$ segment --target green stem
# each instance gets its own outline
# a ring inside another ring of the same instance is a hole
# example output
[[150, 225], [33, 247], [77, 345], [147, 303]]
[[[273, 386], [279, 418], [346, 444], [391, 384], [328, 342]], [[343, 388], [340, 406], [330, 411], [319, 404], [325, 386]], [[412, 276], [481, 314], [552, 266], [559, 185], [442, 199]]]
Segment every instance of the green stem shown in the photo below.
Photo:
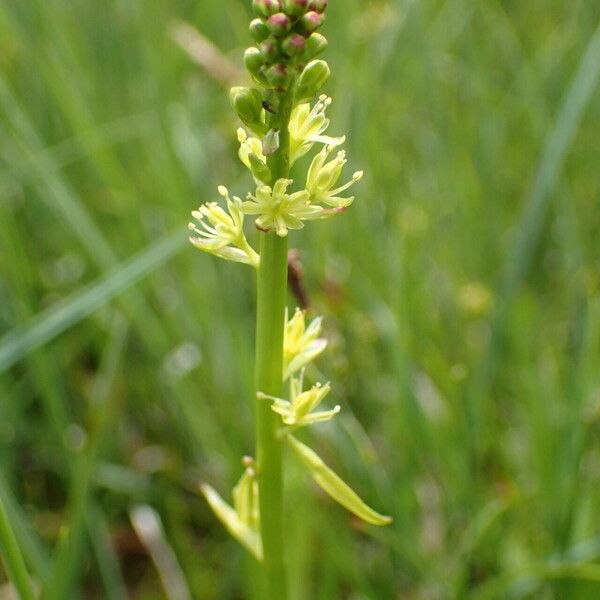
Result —
[[31, 584], [24, 560], [19, 547], [14, 533], [11, 527], [5, 510], [4, 505], [0, 498], [0, 550], [3, 557], [8, 575], [18, 595], [21, 600], [35, 600], [35, 596]]
[[[282, 443], [277, 434], [280, 421], [266, 400], [256, 400], [256, 427], [259, 494], [263, 550], [264, 594], [265, 600], [287, 600], [287, 591], [285, 569], [283, 527], [283, 494]], [[260, 261], [257, 284], [256, 390], [274, 396], [280, 396], [282, 392], [284, 315], [286, 302], [287, 282], [287, 238], [278, 237], [273, 231], [260, 234]], [[267, 159], [274, 182], [289, 175], [289, 134], [288, 130], [293, 94], [289, 92], [282, 97], [278, 113], [271, 117], [270, 127], [279, 131], [279, 150]]]

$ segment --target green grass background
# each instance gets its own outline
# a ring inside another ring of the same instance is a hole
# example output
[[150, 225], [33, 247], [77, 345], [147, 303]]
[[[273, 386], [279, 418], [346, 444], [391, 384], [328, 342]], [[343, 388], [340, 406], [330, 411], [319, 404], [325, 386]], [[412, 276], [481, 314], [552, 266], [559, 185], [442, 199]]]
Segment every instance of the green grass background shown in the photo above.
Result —
[[[330, 39], [332, 135], [347, 134], [351, 169], [365, 169], [354, 207], [339, 219], [313, 224], [291, 236], [291, 246], [300, 249], [314, 314], [324, 314], [330, 347], [314, 376], [334, 382], [332, 401], [343, 405], [342, 417], [313, 431], [311, 444], [373, 505], [396, 519], [389, 529], [365, 528], [319, 494], [289, 465], [287, 519], [292, 600], [596, 599], [600, 597], [600, 177], [600, 3], [594, 0], [332, 0], [325, 32]], [[0, 3], [0, 495], [32, 576], [51, 599], [178, 599], [175, 583], [162, 584], [155, 565], [132, 529], [131, 514], [140, 505], [153, 506], [160, 520], [159, 546], [171, 549], [191, 597], [210, 600], [252, 597], [254, 564], [224, 532], [196, 491], [197, 481], [206, 480], [226, 495], [241, 473], [240, 455], [252, 453], [253, 277], [249, 269], [204, 256], [186, 243], [184, 227], [191, 209], [215, 198], [220, 182], [242, 195], [250, 181], [236, 157], [235, 121], [224, 89], [188, 58], [166, 33], [173, 18], [190, 22], [239, 65], [248, 36], [249, 2], [236, 0], [15, 0]]]

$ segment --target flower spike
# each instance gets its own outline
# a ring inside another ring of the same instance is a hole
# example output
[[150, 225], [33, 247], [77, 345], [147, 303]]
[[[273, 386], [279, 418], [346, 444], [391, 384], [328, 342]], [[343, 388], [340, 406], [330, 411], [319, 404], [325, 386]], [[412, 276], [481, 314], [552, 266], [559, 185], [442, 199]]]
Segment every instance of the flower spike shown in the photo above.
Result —
[[[192, 213], [190, 242], [201, 250], [232, 261], [248, 264], [257, 269], [256, 378], [257, 464], [250, 458], [244, 459], [244, 471], [228, 503], [210, 486], [202, 483], [201, 490], [212, 510], [232, 535], [260, 561], [267, 577], [269, 598], [279, 600], [287, 597], [285, 566], [283, 472], [283, 443], [287, 444], [311, 477], [331, 498], [368, 523], [386, 526], [392, 519], [371, 509], [313, 450], [291, 436], [299, 428], [331, 420], [341, 411], [338, 405], [326, 410], [318, 410], [331, 390], [330, 383], [316, 384], [304, 391], [304, 375], [307, 365], [323, 352], [328, 342], [321, 337], [322, 317], [317, 317], [307, 324], [305, 312], [299, 309], [288, 319], [285, 288], [289, 254], [285, 238], [290, 230], [303, 229], [305, 221], [329, 218], [347, 210], [355, 198], [344, 193], [364, 176], [359, 170], [345, 183], [342, 177], [347, 155], [340, 148], [346, 138], [326, 135], [330, 122], [326, 112], [333, 100], [321, 92], [331, 75], [329, 63], [317, 58], [328, 46], [328, 40], [318, 31], [325, 19], [329, 0], [246, 0], [255, 12], [249, 27], [254, 44], [244, 52], [244, 64], [254, 83], [250, 86], [231, 88], [229, 100], [243, 127], [238, 130], [239, 158], [252, 175], [255, 185], [243, 201], [220, 186], [221, 203], [208, 202]], [[301, 177], [304, 189], [292, 189], [291, 166], [314, 149], [315, 156], [307, 157], [308, 172]], [[252, 214], [261, 243], [261, 256], [253, 249], [244, 233], [244, 218]], [[289, 397], [280, 399], [281, 385], [289, 382]]]

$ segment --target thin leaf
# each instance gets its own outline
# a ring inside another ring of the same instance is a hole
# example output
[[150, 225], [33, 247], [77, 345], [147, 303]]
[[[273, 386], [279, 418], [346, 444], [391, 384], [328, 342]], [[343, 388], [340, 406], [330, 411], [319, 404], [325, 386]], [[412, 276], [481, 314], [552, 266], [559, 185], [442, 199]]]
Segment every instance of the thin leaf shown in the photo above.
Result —
[[317, 484], [333, 499], [358, 517], [368, 523], [379, 526], [389, 525], [392, 521], [392, 517], [383, 515], [370, 508], [334, 471], [330, 469], [314, 451], [290, 435], [286, 438], [301, 462], [307, 469]]
[[35, 596], [28, 572], [14, 531], [10, 523], [3, 504], [0, 499], [0, 555], [3, 558], [7, 573], [10, 579], [18, 593], [19, 598], [23, 600], [35, 600]]
[[187, 242], [183, 230], [177, 230], [154, 243], [129, 259], [109, 271], [98, 280], [82, 290], [76, 292], [66, 300], [40, 313], [23, 329], [12, 331], [0, 340], [0, 373], [5, 370], [37, 348], [50, 341], [135, 284], [142, 278], [155, 270], [185, 246]]

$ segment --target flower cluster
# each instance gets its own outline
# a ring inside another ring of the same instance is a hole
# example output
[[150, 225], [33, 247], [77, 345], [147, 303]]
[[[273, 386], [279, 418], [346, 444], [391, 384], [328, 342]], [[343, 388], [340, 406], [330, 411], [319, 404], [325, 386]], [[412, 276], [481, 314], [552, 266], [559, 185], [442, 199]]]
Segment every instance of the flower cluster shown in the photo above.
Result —
[[[315, 318], [306, 327], [306, 312], [297, 308], [291, 320], [286, 314], [284, 333], [283, 364], [283, 382], [290, 380], [290, 401], [259, 393], [258, 397], [272, 401], [272, 410], [281, 415], [284, 424], [296, 428], [329, 420], [340, 411], [339, 405], [331, 410], [319, 412], [310, 412], [318, 407], [331, 390], [330, 383], [324, 385], [317, 383], [308, 390], [304, 391], [304, 374], [306, 366], [321, 354], [327, 346], [327, 340], [319, 337], [322, 329], [322, 317]], [[293, 376], [300, 370], [299, 376]]]
[[192, 214], [202, 228], [192, 223], [189, 228], [198, 235], [190, 238], [196, 247], [226, 259], [257, 266], [260, 258], [249, 244], [243, 232], [244, 215], [257, 215], [256, 226], [262, 231], [274, 230], [278, 236], [286, 236], [289, 229], [302, 229], [303, 221], [327, 218], [336, 215], [352, 204], [354, 198], [339, 195], [361, 179], [363, 175], [362, 171], [355, 172], [351, 180], [340, 186], [336, 186], [347, 161], [345, 151], [338, 151], [334, 157], [330, 158], [333, 151], [346, 141], [344, 137], [331, 137], [323, 134], [330, 123], [325, 114], [326, 109], [331, 103], [331, 99], [322, 95], [311, 110], [309, 103], [299, 104], [292, 112], [289, 126], [290, 136], [290, 160], [292, 164], [309, 152], [315, 144], [323, 144], [323, 148], [314, 158], [309, 168], [304, 189], [289, 193], [288, 189], [294, 182], [290, 179], [280, 179], [270, 186], [271, 175], [260, 139], [247, 133], [245, 129], [239, 128], [237, 134], [240, 145], [239, 158], [250, 171], [257, 186], [256, 192], [248, 193], [246, 201], [242, 202], [237, 196], [230, 200], [226, 187], [219, 187], [219, 193], [226, 199], [229, 215], [215, 203], [205, 204]]
[[[352, 179], [341, 186], [337, 185], [347, 160], [344, 151], [338, 151], [334, 157], [329, 156], [345, 142], [345, 136], [332, 137], [326, 134], [330, 122], [325, 113], [333, 100], [321, 94], [313, 105], [313, 100], [331, 74], [327, 62], [315, 58], [327, 45], [325, 38], [316, 31], [324, 21], [328, 0], [253, 0], [253, 8], [257, 16], [250, 25], [250, 31], [258, 45], [246, 51], [244, 63], [259, 87], [233, 87], [230, 93], [230, 100], [244, 127], [238, 129], [239, 158], [251, 173], [256, 185], [255, 191], [248, 193], [244, 202], [235, 196], [232, 201], [224, 190], [229, 214], [214, 203], [205, 204], [192, 214], [199, 223], [189, 225], [196, 235], [190, 238], [196, 247], [226, 259], [258, 266], [259, 257], [249, 244], [242, 230], [244, 215], [254, 215], [256, 227], [263, 232], [273, 230], [279, 236], [286, 236], [289, 230], [303, 228], [304, 221], [332, 217], [346, 209], [353, 201], [354, 197], [343, 197], [339, 195], [362, 178], [362, 171], [355, 172]], [[316, 143], [323, 147], [312, 160], [303, 189], [288, 191], [294, 182], [286, 178], [274, 179], [267, 158], [279, 149], [280, 131], [270, 128], [271, 115], [277, 113], [282, 97], [290, 94], [294, 101], [287, 125], [289, 131], [287, 152], [290, 166], [309, 153]]]
[[253, 0], [253, 7], [257, 17], [250, 23], [250, 32], [258, 46], [250, 48], [245, 53], [245, 64], [255, 81], [265, 87], [286, 89], [296, 74], [302, 71], [303, 66], [327, 47], [327, 41], [324, 36], [317, 32], [325, 20], [325, 10], [328, 4], [327, 0]]
[[[304, 375], [306, 366], [320, 355], [327, 346], [327, 341], [321, 337], [322, 317], [314, 318], [307, 327], [305, 312], [297, 309], [291, 318], [286, 317], [284, 332], [284, 368], [281, 381], [289, 381], [289, 400], [257, 392], [257, 398], [262, 401], [270, 402], [272, 411], [281, 416], [282, 425], [281, 435], [317, 485], [333, 499], [365, 522], [380, 526], [390, 524], [391, 518], [377, 512], [370, 507], [310, 448], [291, 435], [297, 429], [328, 421], [335, 417], [342, 408], [337, 404], [330, 410], [316, 411], [331, 390], [331, 385], [317, 383], [304, 391]], [[258, 559], [262, 560], [262, 545], [260, 535], [260, 516], [258, 498], [258, 487], [253, 460], [247, 457], [244, 461], [246, 468], [239, 482], [233, 490], [233, 506], [231, 506], [208, 484], [201, 484], [201, 491], [214, 512], [231, 534]]]
[[[259, 392], [257, 396], [259, 400], [271, 401], [271, 409], [280, 416], [284, 426], [281, 431], [289, 446], [317, 484], [332, 498], [365, 522], [380, 526], [389, 524], [392, 519], [373, 510], [310, 448], [291, 435], [296, 429], [328, 421], [337, 415], [341, 409], [339, 405], [325, 411], [315, 411], [331, 390], [331, 385], [317, 383], [304, 392], [304, 368], [326, 348], [326, 340], [319, 338], [323, 318], [317, 317], [306, 328], [304, 312], [297, 309], [294, 316], [286, 320], [284, 332], [284, 366], [283, 381], [289, 380], [289, 399], [278, 398]], [[300, 376], [293, 376], [300, 369]]]
[[[239, 158], [250, 171], [258, 188], [255, 193], [249, 193], [241, 209], [247, 215], [258, 215], [255, 222], [257, 227], [264, 232], [272, 229], [280, 236], [286, 236], [289, 229], [299, 229], [303, 227], [303, 221], [327, 218], [337, 214], [353, 202], [354, 197], [344, 198], [338, 195], [363, 178], [363, 171], [356, 172], [346, 184], [336, 187], [347, 159], [344, 151], [339, 151], [333, 159], [329, 160], [331, 153], [345, 141], [345, 137], [332, 137], [324, 134], [330, 122], [326, 115], [326, 110], [332, 99], [322, 94], [313, 107], [308, 103], [300, 103], [292, 111], [289, 125], [290, 143], [290, 165], [304, 156], [317, 144], [322, 144], [323, 148], [314, 158], [308, 171], [305, 189], [290, 193], [286, 192], [294, 180], [280, 178], [270, 187], [271, 173], [268, 167], [263, 142], [242, 128], [238, 129], [237, 135], [240, 143]], [[260, 125], [248, 126], [249, 130], [261, 130]], [[251, 123], [247, 114], [246, 123]]]

